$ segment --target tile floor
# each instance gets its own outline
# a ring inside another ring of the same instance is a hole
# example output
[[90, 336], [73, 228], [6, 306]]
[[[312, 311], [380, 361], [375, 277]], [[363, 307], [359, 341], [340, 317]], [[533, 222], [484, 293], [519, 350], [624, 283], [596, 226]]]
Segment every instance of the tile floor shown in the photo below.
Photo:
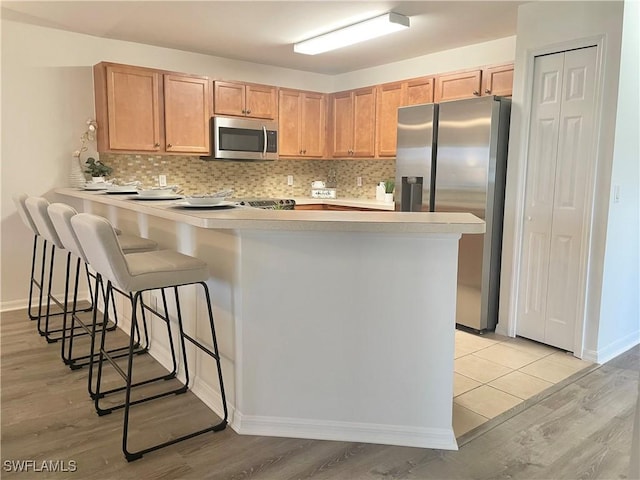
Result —
[[495, 417], [592, 364], [576, 358], [570, 354], [558, 349], [521, 338], [510, 338], [491, 333], [480, 336], [456, 329], [454, 380], [453, 421], [455, 435], [459, 437]]

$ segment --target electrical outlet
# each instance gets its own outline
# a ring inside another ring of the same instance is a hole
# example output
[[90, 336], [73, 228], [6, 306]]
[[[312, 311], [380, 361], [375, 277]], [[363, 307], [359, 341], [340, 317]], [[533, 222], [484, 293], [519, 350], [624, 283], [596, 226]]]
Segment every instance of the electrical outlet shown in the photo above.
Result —
[[287, 175], [287, 185], [289, 186], [293, 186], [294, 182], [293, 177], [293, 175]]
[[159, 175], [158, 178], [158, 182], [160, 187], [164, 187], [167, 186], [167, 180], [166, 175]]
[[357, 185], [358, 187], [362, 187], [362, 178], [363, 177], [359, 176], [357, 178]]

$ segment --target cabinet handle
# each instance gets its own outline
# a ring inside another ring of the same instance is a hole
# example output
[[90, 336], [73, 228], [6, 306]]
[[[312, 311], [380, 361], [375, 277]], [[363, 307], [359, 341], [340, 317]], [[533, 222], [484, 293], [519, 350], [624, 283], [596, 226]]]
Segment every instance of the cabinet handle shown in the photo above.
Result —
[[473, 91], [473, 95], [476, 96], [480, 96], [480, 95], [479, 91], [475, 90], [477, 91]]
[[167, 144], [167, 148], [172, 148], [172, 144], [168, 143], [170, 144]]
[[491, 94], [491, 90], [489, 89], [485, 89], [485, 94]]
[[306, 154], [306, 149], [304, 149], [303, 152], [303, 154]]
[[301, 149], [299, 152], [299, 154], [303, 154], [303, 150]]
[[246, 112], [247, 114], [251, 114], [251, 110], [247, 110]]
[[242, 109], [242, 114], [246, 114], [247, 113], [245, 109]]
[[160, 146], [160, 144], [159, 143], [155, 143], [154, 146], [155, 148], [159, 148]]

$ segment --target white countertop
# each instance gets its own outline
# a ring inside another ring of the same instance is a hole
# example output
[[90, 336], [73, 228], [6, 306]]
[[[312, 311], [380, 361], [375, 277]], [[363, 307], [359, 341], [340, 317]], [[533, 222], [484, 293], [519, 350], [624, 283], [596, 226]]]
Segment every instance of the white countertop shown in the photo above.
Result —
[[[431, 212], [359, 211], [267, 210], [248, 207], [209, 209], [187, 208], [176, 206], [174, 200], [132, 200], [130, 195], [115, 195], [102, 192], [86, 191], [73, 188], [61, 188], [55, 190], [56, 194], [95, 202], [184, 223], [201, 228], [216, 229], [238, 229], [300, 231], [331, 231], [354, 232], [391, 233], [449, 233], [470, 234], [485, 233], [485, 222], [470, 213], [447, 213]], [[347, 200], [308, 199], [312, 203]], [[353, 206], [364, 206], [366, 201], [358, 200], [359, 204]]]

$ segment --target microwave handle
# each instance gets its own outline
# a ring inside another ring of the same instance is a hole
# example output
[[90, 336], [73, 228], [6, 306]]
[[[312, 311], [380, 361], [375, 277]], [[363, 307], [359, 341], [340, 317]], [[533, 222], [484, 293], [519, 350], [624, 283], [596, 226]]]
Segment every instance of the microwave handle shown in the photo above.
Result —
[[263, 156], [266, 156], [267, 148], [267, 133], [266, 126], [264, 125], [262, 126], [264, 138], [263, 149]]

